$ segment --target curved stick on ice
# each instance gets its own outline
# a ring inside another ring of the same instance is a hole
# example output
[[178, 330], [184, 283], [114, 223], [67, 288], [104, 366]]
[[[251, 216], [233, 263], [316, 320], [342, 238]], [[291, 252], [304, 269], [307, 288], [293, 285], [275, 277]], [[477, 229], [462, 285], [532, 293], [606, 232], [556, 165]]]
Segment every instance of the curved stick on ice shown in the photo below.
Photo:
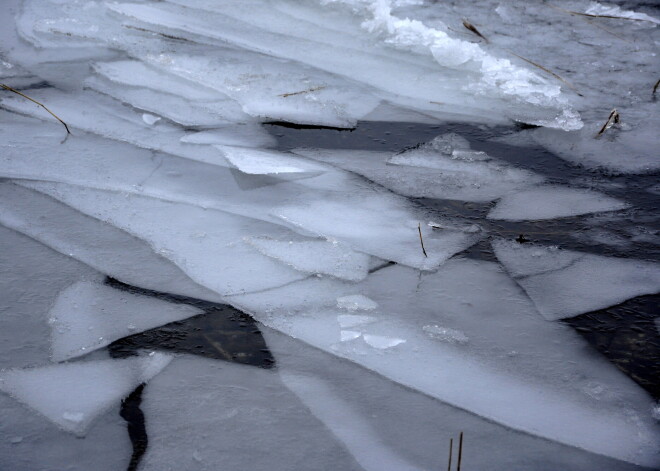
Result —
[[656, 92], [660, 85], [660, 78], [655, 84], [652, 91], [652, 97], [654, 97], [655, 99]]
[[428, 256], [425, 250], [421, 229], [421, 223], [418, 223], [418, 229], [421, 246], [424, 256], [428, 258]]
[[465, 19], [463, 19], [462, 23], [464, 27], [481, 38], [487, 43], [489, 43], [489, 40], [473, 25], [468, 21]]
[[21, 96], [38, 105], [44, 109], [56, 119], [63, 124], [68, 134], [72, 134], [71, 133], [67, 124], [50, 110], [46, 106], [39, 102], [20, 92], [4, 84], [0, 83], [0, 87], [4, 89], [12, 92]]
[[620, 122], [620, 116], [617, 110], [613, 109], [610, 114], [607, 120], [595, 137], [596, 138], [600, 137], [604, 132], [612, 126], [612, 125], [617, 124]]

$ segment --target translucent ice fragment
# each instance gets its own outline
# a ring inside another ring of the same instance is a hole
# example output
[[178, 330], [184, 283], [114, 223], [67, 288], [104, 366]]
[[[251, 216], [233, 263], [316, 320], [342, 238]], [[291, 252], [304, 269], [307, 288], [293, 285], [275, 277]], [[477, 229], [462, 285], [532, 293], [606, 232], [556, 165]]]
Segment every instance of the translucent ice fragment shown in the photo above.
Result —
[[630, 207], [627, 203], [591, 190], [554, 186], [545, 186], [524, 190], [503, 196], [497, 204], [488, 214], [488, 218], [513, 221], [551, 219], [599, 212], [620, 210]]

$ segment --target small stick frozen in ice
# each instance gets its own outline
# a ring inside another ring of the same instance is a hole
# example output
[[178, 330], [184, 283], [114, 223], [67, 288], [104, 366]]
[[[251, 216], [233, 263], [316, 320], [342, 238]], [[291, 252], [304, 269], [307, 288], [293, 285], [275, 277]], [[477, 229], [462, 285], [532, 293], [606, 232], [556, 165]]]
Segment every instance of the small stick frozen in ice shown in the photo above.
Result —
[[460, 432], [459, 443], [458, 457], [457, 464], [457, 471], [460, 471], [461, 467], [462, 456], [463, 440], [463, 432]]
[[448, 466], [447, 470], [450, 471], [451, 471], [452, 458], [453, 450], [453, 438], [450, 438], [449, 455], [448, 462]]
[[425, 250], [422, 234], [421, 227], [421, 223], [418, 223], [418, 229], [421, 246], [423, 253], [425, 257], [429, 257], [428, 256]]
[[316, 87], [305, 90], [295, 92], [280, 94], [279, 97], [286, 97], [303, 94], [309, 93], [320, 90], [321, 90], [327, 87], [325, 86], [320, 86]]
[[657, 91], [660, 85], [660, 78], [655, 84], [653, 87], [652, 92], [652, 97], [655, 98], [656, 94]]
[[0, 87], [4, 89], [19, 95], [40, 106], [50, 114], [62, 124], [63, 124], [67, 132], [67, 134], [71, 134], [67, 124], [50, 110], [46, 106], [30, 97], [4, 84], [0, 83]]
[[601, 136], [604, 132], [612, 126], [612, 125], [617, 124], [620, 122], [620, 116], [617, 110], [613, 109], [610, 114], [607, 120], [599, 131], [595, 137], [597, 138]]

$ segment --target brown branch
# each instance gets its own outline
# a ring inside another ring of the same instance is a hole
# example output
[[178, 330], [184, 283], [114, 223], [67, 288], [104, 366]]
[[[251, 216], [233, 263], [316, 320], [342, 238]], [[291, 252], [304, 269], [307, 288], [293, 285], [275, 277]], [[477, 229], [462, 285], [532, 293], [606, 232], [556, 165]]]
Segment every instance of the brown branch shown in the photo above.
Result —
[[0, 87], [6, 90], [13, 92], [40, 106], [56, 119], [62, 124], [63, 124], [68, 134], [72, 134], [71, 133], [67, 124], [50, 110], [46, 106], [30, 97], [4, 84], [0, 83]]
[[487, 43], [489, 43], [488, 39], [473, 25], [467, 20], [463, 19], [462, 23], [464, 27], [481, 38]]

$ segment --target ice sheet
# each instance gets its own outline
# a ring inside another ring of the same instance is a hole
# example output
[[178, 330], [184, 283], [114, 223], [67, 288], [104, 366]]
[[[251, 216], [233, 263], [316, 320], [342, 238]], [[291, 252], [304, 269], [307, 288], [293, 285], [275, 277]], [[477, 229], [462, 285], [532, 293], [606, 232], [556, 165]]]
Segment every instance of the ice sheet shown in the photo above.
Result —
[[64, 431], [43, 416], [34, 413], [7, 395], [0, 394], [0, 437], [0, 470], [46, 470], [57, 469], [75, 471], [114, 471], [127, 469], [131, 458], [131, 443], [126, 432], [126, 422], [119, 416], [119, 400], [96, 420], [83, 439]]
[[[195, 283], [179, 268], [160, 254], [155, 253], [147, 243], [134, 237], [128, 233], [96, 219], [89, 217], [42, 194], [14, 184], [6, 182], [0, 184], [0, 223], [26, 235], [38, 241], [54, 250], [94, 268], [100, 272], [128, 284], [148, 289], [217, 302], [222, 302], [222, 298], [216, 293]], [[59, 291], [66, 286], [61, 285]]]
[[52, 356], [53, 361], [59, 362], [83, 355], [108, 345], [118, 339], [139, 333], [149, 329], [197, 315], [204, 312], [188, 305], [170, 303], [154, 298], [124, 292], [102, 284], [86, 282], [79, 282], [70, 286], [59, 295], [48, 314], [52, 332], [53, 351]]
[[483, 202], [493, 200], [508, 192], [521, 189], [540, 182], [544, 179], [530, 172], [505, 165], [480, 153], [457, 149], [453, 155], [447, 155], [436, 150], [432, 142], [430, 145], [393, 156], [389, 153], [372, 151], [304, 149], [296, 149], [295, 153], [359, 174], [403, 196]]
[[294, 155], [274, 151], [232, 146], [216, 145], [215, 146], [229, 162], [232, 165], [242, 172], [247, 174], [266, 175], [273, 174], [277, 175], [282, 174], [302, 174], [309, 173], [316, 174], [324, 172], [326, 168]]
[[0, 278], [0, 362], [0, 368], [14, 368], [46, 364], [50, 356], [50, 337], [46, 314], [59, 293], [69, 285], [83, 279], [96, 279], [99, 275], [85, 265], [52, 250], [23, 235], [0, 225], [0, 270], [3, 274]]
[[336, 242], [321, 240], [279, 240], [267, 238], [248, 238], [247, 242], [256, 248], [259, 252], [282, 262], [297, 270], [309, 273], [327, 275], [351, 281], [360, 281], [366, 277], [369, 269], [370, 257], [365, 254], [356, 252], [345, 246]]
[[566, 318], [608, 307], [637, 296], [660, 292], [660, 264], [641, 260], [608, 257], [544, 246], [501, 240], [496, 240], [491, 243], [497, 257], [511, 275], [526, 292], [546, 319], [551, 320]]
[[580, 215], [599, 212], [614, 211], [629, 208], [630, 204], [591, 190], [556, 186], [543, 186], [505, 195], [501, 198], [497, 204], [488, 214], [488, 219], [493, 219], [513, 221], [550, 219]]
[[[456, 258], [444, 264], [434, 273], [424, 274], [402, 266], [383, 268], [356, 285], [327, 280], [307, 280], [267, 292], [231, 297], [230, 302], [251, 313], [264, 324], [330, 353], [353, 361], [394, 381], [505, 426], [606, 456], [649, 466], [658, 461], [658, 431], [648, 412], [651, 400], [641, 389], [605, 360], [591, 353], [580, 337], [567, 326], [545, 321], [536, 311], [533, 304], [497, 264]], [[376, 320], [352, 326], [349, 330], [361, 335], [343, 336], [340, 316], [346, 312], [336, 307], [336, 297], [362, 293], [380, 305], [366, 315]], [[468, 341], [452, 342], [430, 336], [422, 327], [435, 324], [463, 333]]]
[[330, 469], [358, 471], [362, 469], [333, 436], [282, 383], [276, 371], [211, 360], [186, 355], [175, 359], [168, 369], [149, 383], [145, 389], [142, 407], [145, 414], [149, 445], [140, 468], [145, 471], [171, 469], [205, 471], [225, 470], [234, 471], [249, 469], [254, 471], [299, 469], [324, 471]]
[[[356, 250], [366, 252], [381, 258], [425, 270], [432, 270], [457, 253], [476, 243], [482, 236], [478, 233], [470, 234], [452, 228], [435, 230], [417, 220], [411, 218], [414, 214], [395, 200], [384, 195], [366, 195], [358, 202], [348, 195], [330, 200], [320, 200], [274, 209], [273, 214], [292, 225], [308, 231], [316, 235], [346, 242]], [[419, 231], [421, 232], [427, 256], [422, 252]]]
[[6, 370], [0, 373], [0, 389], [47, 418], [66, 431], [82, 437], [97, 417], [118, 403], [141, 383], [146, 382], [159, 373], [171, 360], [170, 356], [157, 353], [150, 353], [143, 356], [121, 360], [103, 360], [84, 362], [65, 363], [37, 368]]
[[266, 236], [285, 237], [290, 233], [279, 226], [222, 212], [135, 195], [89, 189], [62, 184], [32, 183], [30, 187], [37, 189], [87, 214], [107, 222], [148, 242], [155, 252], [172, 261], [195, 282], [221, 295], [233, 294], [267, 289], [301, 279], [307, 276], [255, 251], [244, 242], [245, 237]]
[[399, 385], [380, 375], [321, 351], [273, 330], [264, 327], [263, 332], [269, 347], [276, 358], [282, 380], [338, 438], [366, 471], [397, 470], [416, 468], [426, 470], [446, 467], [449, 451], [449, 439], [454, 439], [453, 462], [456, 463], [458, 432], [464, 431], [464, 451], [461, 464], [467, 469], [509, 470], [525, 463], [526, 468], [541, 471], [554, 471], [559, 469], [584, 470], [633, 470], [639, 467], [518, 432]]

